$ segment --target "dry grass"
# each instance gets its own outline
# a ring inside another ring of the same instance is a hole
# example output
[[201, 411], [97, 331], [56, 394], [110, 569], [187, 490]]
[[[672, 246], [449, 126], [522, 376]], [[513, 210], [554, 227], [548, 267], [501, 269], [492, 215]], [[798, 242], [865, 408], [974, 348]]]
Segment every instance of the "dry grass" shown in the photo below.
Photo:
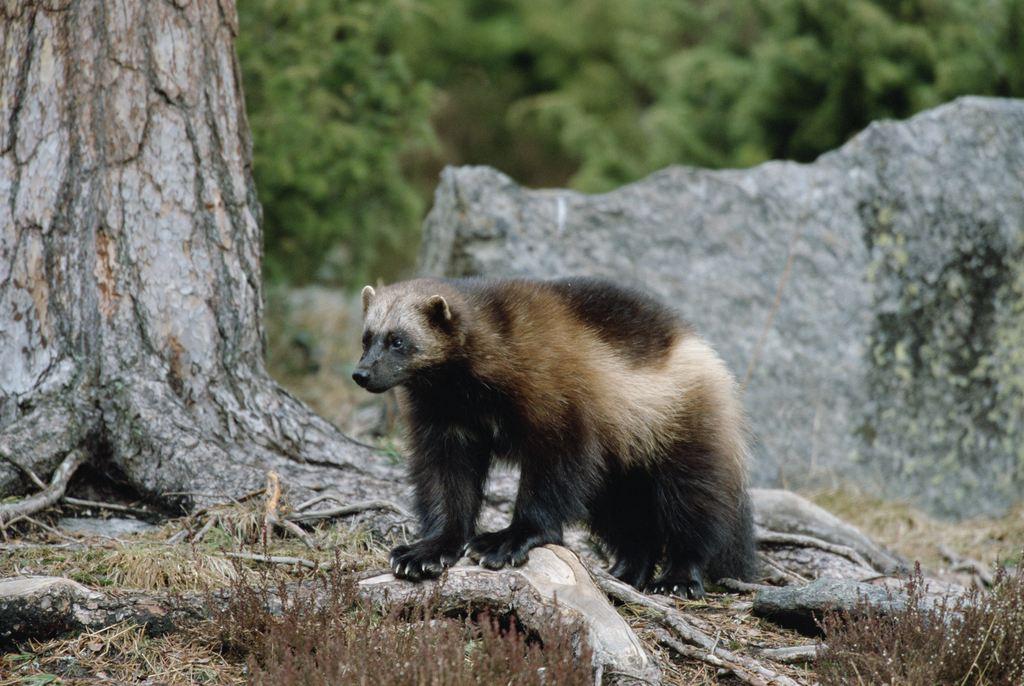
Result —
[[[390, 541], [381, 540], [365, 528], [351, 526], [348, 522], [320, 523], [309, 531], [319, 548], [312, 550], [296, 539], [275, 534], [264, 540], [262, 526], [262, 504], [256, 499], [251, 502], [219, 506], [194, 516], [171, 521], [153, 533], [129, 535], [117, 540], [101, 537], [82, 537], [74, 542], [54, 539], [47, 531], [27, 529], [17, 541], [6, 545], [0, 557], [0, 577], [31, 574], [64, 576], [93, 587], [113, 587], [160, 591], [183, 592], [225, 587], [243, 575], [267, 566], [257, 561], [236, 561], [226, 555], [230, 552], [246, 552], [264, 555], [299, 557], [323, 564], [340, 564], [343, 569], [354, 572], [385, 567]], [[312, 572], [302, 567], [276, 565], [269, 569], [278, 578], [304, 578]], [[187, 527], [193, 537], [206, 527], [199, 543], [182, 542], [171, 544], [169, 539]]]
[[7, 576], [31, 574], [65, 576], [87, 585], [98, 587], [123, 587], [150, 590], [195, 591], [211, 586], [227, 585], [235, 576], [234, 568], [228, 559], [219, 554], [189, 549], [185, 550], [150, 541], [120, 543], [107, 540], [86, 540], [75, 546], [61, 547], [42, 544], [8, 550], [0, 561], [0, 576]]
[[226, 659], [215, 642], [190, 633], [177, 634], [157, 638], [147, 637], [141, 627], [121, 623], [101, 631], [84, 633], [70, 639], [32, 642], [21, 652], [4, 656], [0, 665], [0, 686], [25, 686], [55, 683], [145, 683], [172, 686], [209, 683], [224, 684], [245, 684], [243, 665]]
[[906, 503], [885, 501], [853, 489], [845, 488], [819, 492], [809, 495], [816, 503], [843, 519], [861, 528], [867, 535], [911, 560], [920, 561], [925, 568], [939, 570], [946, 564], [939, 551], [941, 545], [947, 546], [960, 555], [976, 559], [989, 566], [1020, 560], [1020, 544], [1024, 539], [1024, 504], [1019, 505], [1004, 516], [998, 518], [980, 517], [960, 522], [953, 522], [934, 518]]

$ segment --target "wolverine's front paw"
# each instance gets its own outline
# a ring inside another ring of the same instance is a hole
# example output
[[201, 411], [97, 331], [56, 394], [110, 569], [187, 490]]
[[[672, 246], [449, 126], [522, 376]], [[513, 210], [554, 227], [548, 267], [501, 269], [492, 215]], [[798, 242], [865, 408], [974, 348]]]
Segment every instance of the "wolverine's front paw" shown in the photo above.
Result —
[[467, 546], [467, 553], [470, 558], [486, 568], [496, 570], [508, 566], [517, 567], [527, 563], [529, 550], [544, 543], [560, 543], [559, 537], [513, 527], [509, 527], [498, 531], [481, 534], [473, 538]]
[[410, 545], [399, 545], [392, 550], [390, 557], [390, 565], [395, 577], [416, 581], [439, 576], [444, 570], [457, 562], [461, 553], [459, 545], [454, 545], [448, 542], [432, 539], [422, 539]]

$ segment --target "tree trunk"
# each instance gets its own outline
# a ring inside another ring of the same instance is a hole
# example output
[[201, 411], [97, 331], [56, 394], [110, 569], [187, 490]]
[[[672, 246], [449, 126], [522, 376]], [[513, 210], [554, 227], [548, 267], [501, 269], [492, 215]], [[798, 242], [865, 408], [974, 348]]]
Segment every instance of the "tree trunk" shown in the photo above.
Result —
[[395, 471], [309, 410], [270, 379], [263, 364], [260, 213], [251, 172], [250, 142], [234, 45], [238, 24], [233, 0], [9, 0], [0, 6], [0, 481], [0, 496], [28, 489], [25, 468], [45, 477], [70, 449], [81, 448], [98, 467], [118, 472], [146, 497], [173, 509], [262, 487], [268, 468], [280, 472], [283, 482], [300, 492], [343, 483], [345, 494], [378, 496]]

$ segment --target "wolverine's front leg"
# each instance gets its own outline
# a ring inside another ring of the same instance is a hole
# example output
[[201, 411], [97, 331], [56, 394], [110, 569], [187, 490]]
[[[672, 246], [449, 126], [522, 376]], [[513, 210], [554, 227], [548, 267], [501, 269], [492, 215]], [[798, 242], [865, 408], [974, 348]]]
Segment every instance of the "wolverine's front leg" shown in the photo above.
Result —
[[499, 531], [480, 534], [472, 539], [467, 548], [468, 555], [482, 566], [491, 569], [498, 569], [508, 566], [522, 566], [528, 559], [528, 553], [532, 548], [550, 543], [562, 544], [564, 525], [582, 516], [585, 499], [585, 489], [588, 479], [577, 471], [579, 466], [545, 460], [536, 460], [523, 463], [513, 517], [510, 526]]
[[410, 465], [410, 477], [414, 485], [416, 509], [420, 522], [420, 539], [409, 545], [399, 545], [391, 551], [390, 564], [396, 577], [416, 580], [435, 577], [458, 560], [467, 541], [473, 532], [482, 500], [483, 487], [489, 465], [489, 451], [485, 446], [473, 440], [454, 426], [437, 432], [421, 429], [413, 439], [413, 450]]

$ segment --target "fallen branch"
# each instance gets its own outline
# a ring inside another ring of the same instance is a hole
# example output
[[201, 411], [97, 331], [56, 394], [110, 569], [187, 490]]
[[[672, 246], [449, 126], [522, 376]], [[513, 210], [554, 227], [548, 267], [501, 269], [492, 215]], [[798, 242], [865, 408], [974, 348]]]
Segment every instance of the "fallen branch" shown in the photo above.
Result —
[[53, 473], [49, 485], [42, 491], [15, 502], [0, 505], [0, 526], [6, 526], [2, 523], [19, 516], [28, 516], [55, 505], [63, 496], [71, 477], [86, 458], [85, 454], [78, 450], [71, 450]]
[[[351, 515], [371, 510], [389, 510], [407, 518], [413, 518], [410, 513], [398, 505], [388, 500], [373, 500], [371, 501], [359, 502], [330, 509], [307, 512], [298, 512], [287, 515], [284, 519], [295, 522], [306, 522]], [[334, 496], [321, 496], [320, 499], [334, 499]]]
[[778, 545], [800, 547], [813, 547], [843, 557], [856, 564], [870, 570], [875, 568], [862, 555], [849, 546], [829, 542], [809, 535], [785, 533], [765, 530], [758, 528], [756, 532], [756, 540], [759, 545]]
[[[67, 542], [79, 542], [76, 538], [68, 535], [61, 531], [37, 519], [28, 515], [19, 515], [18, 520], [23, 519], [57, 537]], [[12, 523], [16, 520], [12, 520]]]
[[753, 593], [763, 589], [773, 587], [767, 584], [752, 583], [730, 578], [721, 578], [714, 583], [728, 590], [740, 593]]
[[58, 577], [16, 577], [0, 581], [0, 647], [27, 639], [45, 639], [71, 632], [94, 631], [124, 622], [145, 626], [150, 634], [159, 635], [206, 618], [210, 611], [204, 596], [197, 594], [171, 596], [155, 593], [120, 591], [115, 595], [108, 595], [88, 588], [69, 579]]
[[[453, 567], [437, 581], [416, 583], [395, 579], [391, 574], [381, 574], [358, 582], [357, 592], [364, 599], [383, 609], [426, 601], [438, 612], [457, 612], [469, 609], [485, 609], [504, 616], [511, 613], [525, 630], [543, 635], [553, 621], [566, 622], [592, 647], [597, 671], [659, 684], [659, 670], [629, 626], [596, 587], [587, 571], [572, 552], [555, 545], [534, 549], [526, 566], [494, 572], [470, 564]], [[20, 577], [0, 581], [0, 646], [28, 639], [44, 639], [71, 632], [93, 631], [124, 622], [145, 626], [148, 633], [163, 634], [207, 618], [227, 601], [229, 591], [175, 594], [125, 591], [109, 594], [88, 588], [68, 579], [51, 577]], [[325, 568], [312, 560], [234, 553], [230, 557]], [[310, 594], [319, 600], [317, 585], [300, 581], [286, 585], [285, 594]], [[281, 595], [272, 587], [266, 597], [268, 611], [281, 612]]]
[[320, 563], [309, 559], [291, 556], [278, 556], [241, 552], [228, 552], [224, 555], [229, 558], [240, 559], [275, 564], [295, 566], [301, 566], [310, 569], [331, 570], [334, 566], [333, 562]]
[[90, 507], [96, 509], [100, 509], [117, 512], [121, 512], [141, 516], [152, 517], [158, 513], [143, 509], [116, 503], [109, 503], [97, 501], [76, 498], [65, 495], [60, 502], [70, 505], [80, 507]]
[[196, 534], [192, 537], [191, 542], [193, 545], [198, 544], [213, 527], [217, 521], [217, 517], [209, 517]]
[[811, 644], [809, 645], [791, 646], [775, 648], [765, 648], [757, 650], [758, 655], [778, 663], [789, 664], [811, 662], [816, 661], [825, 647], [824, 644]]
[[850, 615], [861, 615], [869, 608], [874, 612], [884, 615], [899, 611], [906, 607], [907, 598], [905, 592], [850, 580], [820, 578], [806, 585], [765, 588], [755, 594], [752, 609], [753, 614], [785, 627], [793, 629], [810, 636], [821, 635], [820, 620], [826, 612], [840, 612]]
[[696, 628], [690, 618], [664, 601], [654, 599], [615, 579], [605, 572], [599, 570], [594, 573], [595, 581], [601, 590], [623, 603], [640, 606], [653, 612], [653, 619], [686, 643], [699, 649], [701, 655], [709, 655], [708, 659], [698, 658], [712, 665], [711, 658], [723, 662], [723, 668], [728, 669], [740, 680], [751, 685], [777, 684], [781, 686], [798, 686], [796, 682], [754, 659], [734, 653], [720, 646], [715, 639]]
[[961, 557], [950, 548], [944, 544], [940, 544], [938, 547], [940, 554], [950, 563], [952, 571], [972, 574], [975, 578], [975, 582], [983, 588], [990, 588], [994, 583], [994, 577], [989, 568], [977, 560], [970, 558]]
[[278, 516], [278, 510], [281, 493], [280, 479], [277, 473], [273, 471], [267, 471], [267, 485], [265, 491], [267, 495], [265, 506], [263, 540], [264, 545], [268, 545], [268, 539], [272, 534], [274, 526], [284, 529], [298, 538], [311, 549], [316, 550], [318, 546], [311, 536], [293, 522]]
[[502, 614], [512, 611], [523, 627], [541, 632], [554, 621], [586, 628], [583, 638], [593, 648], [595, 667], [606, 674], [627, 675], [633, 679], [658, 683], [658, 669], [633, 631], [595, 584], [593, 579], [574, 553], [560, 546], [550, 545], [532, 549], [528, 563], [521, 567], [494, 572], [464, 562], [449, 569], [440, 579], [416, 584], [396, 579], [388, 572], [358, 582], [359, 593], [384, 610], [412, 602], [428, 602], [442, 613], [464, 611], [468, 608], [496, 611]]
[[[653, 631], [659, 643], [671, 649], [679, 655], [700, 661], [727, 672], [732, 672], [732, 665], [728, 664], [714, 654], [696, 646], [685, 644], [673, 638], [665, 629], [658, 628]], [[740, 677], [745, 683], [757, 684], [758, 686], [768, 683], [760, 679], [751, 680]]]

